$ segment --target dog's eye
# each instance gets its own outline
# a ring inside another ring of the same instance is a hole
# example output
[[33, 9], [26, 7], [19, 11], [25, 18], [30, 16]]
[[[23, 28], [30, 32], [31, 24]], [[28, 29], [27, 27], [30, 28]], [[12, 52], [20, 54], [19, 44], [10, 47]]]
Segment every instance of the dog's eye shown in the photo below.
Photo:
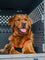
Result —
[[20, 21], [20, 19], [17, 19], [17, 21]]
[[24, 20], [27, 21], [27, 19]]

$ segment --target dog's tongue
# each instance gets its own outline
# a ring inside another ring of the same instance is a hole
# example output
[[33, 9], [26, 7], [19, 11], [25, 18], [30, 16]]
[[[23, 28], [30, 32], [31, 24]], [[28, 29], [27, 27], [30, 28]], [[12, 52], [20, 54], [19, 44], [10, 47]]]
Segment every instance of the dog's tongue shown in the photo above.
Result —
[[23, 28], [19, 30], [21, 30], [21, 32], [26, 32], [26, 30], [27, 29]]

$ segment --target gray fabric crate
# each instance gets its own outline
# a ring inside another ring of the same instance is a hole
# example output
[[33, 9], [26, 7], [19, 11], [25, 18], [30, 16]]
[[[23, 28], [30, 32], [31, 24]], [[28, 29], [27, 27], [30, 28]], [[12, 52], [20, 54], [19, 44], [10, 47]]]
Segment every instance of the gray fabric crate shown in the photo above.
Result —
[[[29, 12], [29, 17], [33, 20], [32, 29], [32, 30], [34, 34], [34, 47], [36, 52], [38, 53], [42, 53], [43, 52], [42, 45], [44, 42], [44, 20], [42, 23], [42, 19], [41, 21], [42, 17], [43, 13], [44, 15], [44, 5], [43, 1], [38, 5], [40, 6], [37, 6], [30, 14]], [[8, 38], [10, 36], [12, 31], [10, 25], [8, 23], [8, 19], [15, 14], [18, 14], [16, 13], [21, 14], [25, 14], [24, 11], [20, 12], [18, 12], [14, 10], [0, 10], [0, 49], [3, 48], [4, 48], [5, 44], [9, 43]]]

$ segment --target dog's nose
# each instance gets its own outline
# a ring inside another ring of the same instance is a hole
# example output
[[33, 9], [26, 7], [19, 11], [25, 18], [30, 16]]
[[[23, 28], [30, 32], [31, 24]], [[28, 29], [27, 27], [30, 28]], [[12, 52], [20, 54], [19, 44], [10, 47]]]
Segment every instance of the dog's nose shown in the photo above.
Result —
[[25, 26], [26, 24], [26, 22], [22, 22], [22, 26]]

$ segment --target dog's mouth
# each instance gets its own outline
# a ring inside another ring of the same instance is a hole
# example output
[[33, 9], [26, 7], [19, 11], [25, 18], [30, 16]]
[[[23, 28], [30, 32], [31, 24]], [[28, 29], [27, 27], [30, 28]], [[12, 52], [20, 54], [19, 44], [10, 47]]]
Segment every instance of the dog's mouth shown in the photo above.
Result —
[[26, 33], [26, 28], [21, 28], [20, 31], [24, 33], [25, 31]]
[[18, 31], [24, 33], [26, 32], [26, 28], [18, 28]]

